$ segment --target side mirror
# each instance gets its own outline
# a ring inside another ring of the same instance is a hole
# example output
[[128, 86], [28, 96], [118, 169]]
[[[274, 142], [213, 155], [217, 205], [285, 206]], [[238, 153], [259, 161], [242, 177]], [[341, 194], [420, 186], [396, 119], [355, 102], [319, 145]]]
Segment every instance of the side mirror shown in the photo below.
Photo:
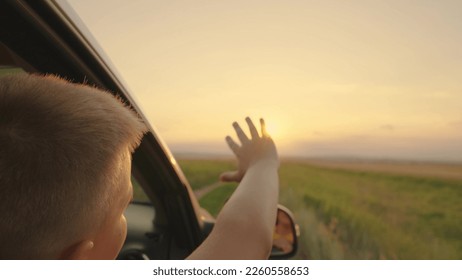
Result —
[[299, 228], [294, 219], [292, 212], [287, 208], [281, 205], [278, 205], [277, 219], [273, 235], [273, 245], [271, 254], [269, 259], [283, 259], [291, 257], [295, 255], [297, 251], [298, 246]]

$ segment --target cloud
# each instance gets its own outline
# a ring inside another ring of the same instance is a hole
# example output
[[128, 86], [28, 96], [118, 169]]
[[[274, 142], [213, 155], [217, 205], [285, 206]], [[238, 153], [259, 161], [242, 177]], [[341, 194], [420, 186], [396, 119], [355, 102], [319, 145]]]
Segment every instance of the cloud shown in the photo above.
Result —
[[389, 131], [393, 131], [395, 130], [395, 126], [394, 126], [390, 124], [383, 124], [385, 125], [381, 125], [379, 128], [379, 129]]
[[289, 154], [299, 156], [330, 157], [374, 158], [379, 159], [401, 159], [424, 160], [455, 161], [462, 162], [462, 152], [461, 137], [450, 137], [450, 138], [430, 136], [389, 138], [391, 137], [381, 137], [377, 135], [352, 135], [326, 140], [321, 140], [301, 141], [293, 145]]
[[449, 122], [448, 125], [452, 127], [462, 128], [462, 121], [456, 121], [452, 122]]

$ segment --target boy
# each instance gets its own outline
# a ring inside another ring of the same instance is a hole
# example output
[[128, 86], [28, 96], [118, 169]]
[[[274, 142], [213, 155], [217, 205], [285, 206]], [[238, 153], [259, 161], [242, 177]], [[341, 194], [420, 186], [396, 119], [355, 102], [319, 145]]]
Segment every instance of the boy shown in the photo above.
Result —
[[[137, 146], [147, 129], [137, 115], [111, 95], [95, 88], [69, 83], [55, 77], [20, 74], [0, 78], [0, 198], [0, 259], [114, 259], [120, 250], [126, 237], [127, 224], [123, 214], [132, 197], [132, 188], [130, 178], [131, 153]], [[222, 173], [221, 179], [225, 181], [236, 181], [241, 183], [218, 216], [213, 230], [205, 241], [190, 255], [188, 259], [266, 259], [271, 251], [272, 235], [275, 221], [278, 192], [278, 156], [273, 142], [266, 132], [263, 120], [261, 120], [261, 137], [252, 122], [246, 118], [251, 134], [250, 140], [237, 123], [233, 124], [240, 142], [240, 146], [228, 136], [225, 140], [238, 158], [238, 171]]]

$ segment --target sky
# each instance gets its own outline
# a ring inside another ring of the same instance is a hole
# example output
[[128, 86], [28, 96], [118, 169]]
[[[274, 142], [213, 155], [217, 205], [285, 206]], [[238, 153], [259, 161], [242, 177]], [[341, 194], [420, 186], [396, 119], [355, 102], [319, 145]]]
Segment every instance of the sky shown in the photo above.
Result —
[[231, 123], [236, 120], [244, 124], [244, 117], [264, 118], [282, 156], [319, 157], [345, 157], [387, 159], [462, 161], [462, 16], [462, 1], [437, 1], [415, 0], [366, 1], [254, 0], [213, 1], [209, 0], [130, 1], [114, 0], [109, 1], [71, 0], [71, 4], [115, 65], [143, 108], [145, 114], [174, 153], [230, 154], [224, 140], [225, 135], [234, 136]]

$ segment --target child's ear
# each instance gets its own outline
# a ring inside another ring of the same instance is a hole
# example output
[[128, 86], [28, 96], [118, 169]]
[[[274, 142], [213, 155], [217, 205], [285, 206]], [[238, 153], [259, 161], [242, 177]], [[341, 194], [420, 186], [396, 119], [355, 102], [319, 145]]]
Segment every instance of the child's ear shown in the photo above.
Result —
[[75, 244], [63, 251], [61, 255], [60, 259], [75, 260], [79, 260], [90, 259], [94, 245], [93, 241], [88, 240], [84, 240]]

